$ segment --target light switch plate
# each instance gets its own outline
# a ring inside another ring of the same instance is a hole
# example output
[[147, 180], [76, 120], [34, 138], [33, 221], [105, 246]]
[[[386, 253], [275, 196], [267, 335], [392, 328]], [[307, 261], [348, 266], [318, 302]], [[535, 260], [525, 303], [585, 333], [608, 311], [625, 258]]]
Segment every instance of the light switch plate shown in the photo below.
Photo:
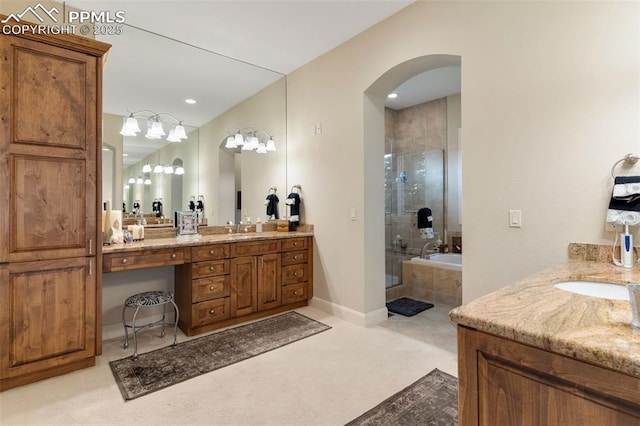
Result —
[[521, 228], [522, 226], [522, 211], [520, 210], [510, 210], [509, 213], [509, 227], [517, 228]]

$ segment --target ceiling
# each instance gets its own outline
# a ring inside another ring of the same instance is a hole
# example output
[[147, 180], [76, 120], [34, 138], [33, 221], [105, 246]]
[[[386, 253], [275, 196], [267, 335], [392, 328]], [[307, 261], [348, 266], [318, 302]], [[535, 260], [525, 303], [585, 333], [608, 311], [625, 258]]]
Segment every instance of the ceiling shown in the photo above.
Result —
[[[104, 112], [124, 115], [128, 110], [152, 108], [171, 111], [188, 125], [200, 126], [278, 79], [407, 6], [415, 0], [302, 0], [164, 1], [140, 0], [134, 1], [68, 0], [67, 5], [90, 11], [124, 11], [126, 19], [122, 34], [96, 37], [113, 45], [108, 57], [104, 85]], [[197, 99], [197, 105], [183, 105], [187, 97]]]
[[[144, 0], [130, 1], [108, 0], [68, 0], [67, 6], [92, 11], [125, 11], [125, 19], [122, 34], [95, 37], [112, 45], [105, 68], [103, 87], [103, 112], [124, 116], [129, 111], [150, 110], [169, 113], [189, 126], [199, 127], [289, 73], [409, 5], [416, 0], [252, 0], [172, 1]], [[388, 108], [399, 109], [459, 91], [459, 68], [456, 79], [458, 88], [452, 87], [451, 77], [435, 70], [416, 77], [398, 88], [399, 98], [387, 101]], [[141, 136], [126, 139], [130, 158], [124, 159], [125, 166], [138, 161], [168, 142], [148, 140]], [[191, 106], [183, 101], [191, 97], [198, 102]]]

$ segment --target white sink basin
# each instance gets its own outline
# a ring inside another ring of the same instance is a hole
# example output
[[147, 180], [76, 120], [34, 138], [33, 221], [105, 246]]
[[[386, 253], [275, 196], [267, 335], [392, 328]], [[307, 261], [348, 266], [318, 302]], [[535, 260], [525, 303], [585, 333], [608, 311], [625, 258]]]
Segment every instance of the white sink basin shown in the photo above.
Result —
[[587, 281], [567, 281], [563, 282], [559, 282], [554, 284], [555, 287], [562, 290], [588, 296], [608, 299], [621, 300], [629, 300], [629, 292], [625, 285], [612, 284], [608, 283]]

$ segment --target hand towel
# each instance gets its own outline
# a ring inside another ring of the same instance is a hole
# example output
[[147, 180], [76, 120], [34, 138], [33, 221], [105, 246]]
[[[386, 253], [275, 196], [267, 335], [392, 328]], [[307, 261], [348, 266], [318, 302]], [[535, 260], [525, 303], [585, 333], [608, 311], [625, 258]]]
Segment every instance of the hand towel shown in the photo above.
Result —
[[607, 211], [606, 222], [624, 225], [636, 225], [640, 224], [640, 176], [619, 176], [615, 177], [614, 186], [611, 199]]

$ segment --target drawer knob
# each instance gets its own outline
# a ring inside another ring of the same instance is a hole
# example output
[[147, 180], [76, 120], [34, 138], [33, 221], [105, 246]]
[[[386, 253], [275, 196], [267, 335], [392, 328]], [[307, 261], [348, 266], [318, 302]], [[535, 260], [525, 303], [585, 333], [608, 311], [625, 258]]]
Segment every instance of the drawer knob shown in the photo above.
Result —
[[294, 242], [293, 245], [296, 246], [299, 244], [296, 242]]
[[210, 291], [214, 291], [215, 287], [214, 286], [210, 286], [209, 289]]
[[123, 258], [122, 260], [122, 264], [126, 264], [128, 261], [128, 259], [127, 258]]
[[296, 256], [295, 254], [293, 257], [294, 260], [297, 260], [298, 258], [297, 254]]
[[212, 255], [214, 254], [214, 250], [212, 249], [213, 250], [209, 250], [209, 254]]
[[297, 293], [299, 292], [295, 291], [292, 293], [297, 296], [299, 294]]
[[172, 259], [176, 259], [177, 258], [177, 254], [176, 253], [172, 253], [171, 256]]
[[293, 273], [293, 276], [297, 276], [298, 275], [297, 271]]
[[214, 271], [215, 269], [215, 267], [214, 266], [210, 266], [209, 269], [210, 271]]
[[215, 314], [215, 309], [210, 309], [209, 313], [211, 314]]

